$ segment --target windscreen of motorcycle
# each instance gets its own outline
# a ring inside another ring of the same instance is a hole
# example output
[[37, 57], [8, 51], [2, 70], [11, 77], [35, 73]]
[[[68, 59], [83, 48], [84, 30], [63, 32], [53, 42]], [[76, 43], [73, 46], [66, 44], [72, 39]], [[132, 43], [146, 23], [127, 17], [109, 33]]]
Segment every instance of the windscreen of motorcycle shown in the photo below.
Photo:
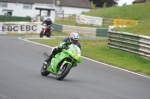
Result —
[[71, 45], [73, 45], [73, 49], [76, 51], [79, 56], [81, 56], [81, 51], [79, 47], [77, 45], [73, 44]]

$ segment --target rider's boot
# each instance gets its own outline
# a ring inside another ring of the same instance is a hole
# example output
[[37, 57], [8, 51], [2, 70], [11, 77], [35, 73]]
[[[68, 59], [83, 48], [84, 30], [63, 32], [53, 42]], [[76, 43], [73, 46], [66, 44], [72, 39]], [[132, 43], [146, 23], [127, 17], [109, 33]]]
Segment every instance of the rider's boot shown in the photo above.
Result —
[[45, 60], [44, 64], [47, 66], [49, 66], [52, 58], [52, 54]]

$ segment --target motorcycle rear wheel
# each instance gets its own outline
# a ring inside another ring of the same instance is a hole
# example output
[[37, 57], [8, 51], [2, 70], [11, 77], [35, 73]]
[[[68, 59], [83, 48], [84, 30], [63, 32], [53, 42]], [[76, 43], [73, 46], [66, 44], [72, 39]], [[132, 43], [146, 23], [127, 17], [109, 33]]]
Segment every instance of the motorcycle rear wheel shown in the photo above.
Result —
[[61, 80], [65, 78], [70, 71], [72, 67], [70, 64], [65, 64], [61, 70], [60, 68], [57, 74], [56, 73], [56, 78], [57, 80]]
[[44, 68], [45, 66], [45, 65], [44, 63], [41, 69], [41, 72], [42, 76], [46, 76], [50, 74], [50, 72], [46, 70], [47, 68], [48, 67]]
[[51, 37], [51, 33], [46, 33], [47, 38], [48, 37]]

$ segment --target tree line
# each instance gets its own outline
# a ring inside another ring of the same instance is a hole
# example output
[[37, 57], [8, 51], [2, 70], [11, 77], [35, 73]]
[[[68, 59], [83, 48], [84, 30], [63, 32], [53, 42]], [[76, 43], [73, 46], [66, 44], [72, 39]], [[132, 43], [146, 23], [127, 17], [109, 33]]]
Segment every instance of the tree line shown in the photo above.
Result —
[[93, 2], [93, 4], [97, 7], [103, 7], [105, 4], [106, 7], [110, 7], [116, 5], [118, 3], [116, 2], [120, 0], [90, 0], [88, 1]]

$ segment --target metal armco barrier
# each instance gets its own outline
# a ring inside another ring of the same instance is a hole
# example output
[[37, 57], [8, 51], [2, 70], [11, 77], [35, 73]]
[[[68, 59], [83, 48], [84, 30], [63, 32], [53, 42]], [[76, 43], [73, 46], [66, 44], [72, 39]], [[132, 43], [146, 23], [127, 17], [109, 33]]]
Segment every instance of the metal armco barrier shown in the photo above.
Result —
[[52, 24], [52, 27], [55, 29], [52, 31], [61, 32], [62, 32], [62, 28], [63, 26], [59, 24]]
[[97, 28], [96, 31], [96, 36], [99, 37], [107, 37], [108, 35], [108, 29], [104, 28]]
[[140, 56], [144, 56], [145, 57], [150, 58], [150, 37], [148, 36], [139, 35], [125, 32], [120, 32], [110, 31], [108, 37], [108, 46], [111, 48], [117, 49], [129, 52], [140, 55]]

